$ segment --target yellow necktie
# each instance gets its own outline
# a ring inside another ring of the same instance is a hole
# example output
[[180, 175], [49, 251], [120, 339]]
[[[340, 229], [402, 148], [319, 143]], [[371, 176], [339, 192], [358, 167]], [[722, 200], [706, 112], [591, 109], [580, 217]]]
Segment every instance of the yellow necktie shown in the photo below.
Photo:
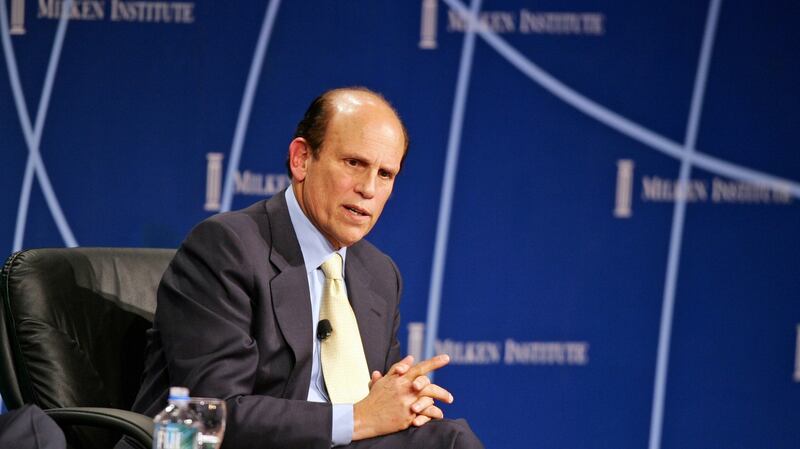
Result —
[[368, 395], [369, 372], [356, 319], [347, 297], [342, 276], [342, 259], [340, 254], [335, 253], [320, 266], [326, 278], [323, 290], [319, 320], [329, 320], [332, 328], [332, 334], [321, 342], [321, 358], [323, 373], [331, 403], [356, 403]]

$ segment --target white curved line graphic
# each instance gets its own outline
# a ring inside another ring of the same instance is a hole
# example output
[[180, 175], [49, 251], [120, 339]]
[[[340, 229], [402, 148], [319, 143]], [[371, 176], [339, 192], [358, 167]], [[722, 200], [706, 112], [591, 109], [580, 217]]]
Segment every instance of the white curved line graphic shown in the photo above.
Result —
[[[651, 418], [648, 448], [653, 449], [661, 448], [669, 359], [676, 287], [677, 283], [687, 200], [685, 195], [678, 195], [674, 204], [666, 272], [665, 276], [662, 303], [651, 409]], [[690, 110], [685, 137], [685, 151], [682, 158], [679, 176], [679, 185], [683, 192], [688, 182], [692, 167], [690, 160], [695, 151], [695, 147], [705, 93], [705, 89], [721, 4], [721, 0], [710, 0], [691, 100]]]
[[[474, 51], [475, 35], [474, 29], [468, 28], [465, 34], [463, 42], [451, 120], [441, 194], [431, 274], [431, 283], [429, 289], [429, 293], [424, 350], [424, 358], [433, 357], [435, 338], [438, 333], [438, 327], [441, 296], [449, 235], [449, 230], [457, 167], [462, 131], [463, 119], [468, 91]], [[481, 0], [473, 0], [471, 7], [472, 13], [477, 14], [481, 7]], [[434, 372], [430, 372], [428, 376], [433, 379]]]
[[[447, 5], [460, 14], [462, 18], [476, 28], [476, 32], [493, 48], [510, 63], [552, 94], [589, 116], [610, 127], [650, 147], [676, 159], [682, 159], [683, 146], [640, 125], [608, 109], [574, 90], [552, 76], [527, 58], [495, 33], [488, 29], [469, 13], [465, 6], [457, 0], [443, 0]], [[691, 163], [710, 172], [726, 176], [735, 179], [765, 185], [778, 190], [789, 192], [795, 197], [800, 198], [800, 183], [734, 164], [706, 154], [697, 152], [688, 157]]]
[[13, 251], [21, 250], [32, 184], [31, 170], [35, 172], [47, 204], [66, 246], [74, 247], [78, 245], [60, 206], [51, 183], [39, 151], [40, 143], [53, 85], [71, 9], [72, 0], [65, 0], [52, 48], [36, 118], [35, 129], [31, 128], [30, 118], [25, 101], [8, 26], [8, 18], [5, 1], [0, 1], [0, 35], [15, 104], [29, 153], [21, 193], [16, 224]]
[[253, 102], [261, 72], [266, 51], [271, 36], [274, 23], [280, 4], [280, 0], [272, 0], [267, 8], [249, 72], [236, 126], [235, 132], [225, 177], [220, 212], [230, 211], [233, 195], [234, 175], [238, 168]]

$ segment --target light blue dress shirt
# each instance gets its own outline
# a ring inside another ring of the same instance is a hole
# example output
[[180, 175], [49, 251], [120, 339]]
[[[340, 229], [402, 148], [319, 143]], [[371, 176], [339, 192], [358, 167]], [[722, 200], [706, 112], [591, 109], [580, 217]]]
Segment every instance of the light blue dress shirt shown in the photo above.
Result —
[[[311, 379], [307, 400], [314, 402], [329, 402], [322, 371], [320, 355], [320, 343], [316, 336], [316, 329], [319, 319], [320, 307], [325, 279], [324, 274], [320, 268], [321, 264], [336, 252], [342, 256], [343, 262], [343, 276], [346, 259], [346, 248], [335, 251], [328, 241], [310, 221], [300, 207], [291, 187], [285, 191], [285, 197], [292, 225], [300, 245], [307, 273], [312, 313], [312, 333], [313, 349]], [[353, 404], [332, 404], [332, 446], [346, 445], [351, 442], [354, 427]]]

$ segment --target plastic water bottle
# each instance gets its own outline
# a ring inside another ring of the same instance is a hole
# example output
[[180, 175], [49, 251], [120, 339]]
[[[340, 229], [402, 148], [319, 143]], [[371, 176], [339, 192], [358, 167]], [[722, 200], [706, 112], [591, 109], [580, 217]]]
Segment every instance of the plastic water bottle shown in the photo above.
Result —
[[168, 406], [154, 418], [154, 430], [153, 449], [196, 449], [198, 430], [201, 424], [195, 413], [188, 408], [189, 392], [187, 388], [181, 387], [171, 387], [169, 393]]

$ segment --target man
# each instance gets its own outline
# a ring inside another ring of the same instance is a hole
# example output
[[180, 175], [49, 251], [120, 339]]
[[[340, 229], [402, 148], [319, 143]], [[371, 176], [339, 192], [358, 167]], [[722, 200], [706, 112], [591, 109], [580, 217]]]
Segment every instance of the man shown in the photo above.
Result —
[[312, 103], [289, 146], [288, 165], [293, 184], [288, 190], [241, 211], [214, 216], [198, 225], [183, 243], [161, 282], [143, 386], [133, 409], [152, 416], [164, 406], [169, 384], [187, 386], [193, 396], [224, 397], [228, 406], [228, 425], [224, 441], [225, 449], [262, 447], [321, 448], [349, 444], [353, 447], [482, 447], [465, 422], [444, 420], [434, 401], [452, 402], [451, 393], [430, 382], [426, 374], [447, 364], [448, 356], [438, 356], [415, 365], [411, 356], [401, 360], [397, 331], [400, 323], [398, 306], [403, 283], [394, 262], [363, 239], [376, 223], [392, 190], [408, 147], [407, 133], [395, 111], [380, 95], [360, 87], [328, 91]]

